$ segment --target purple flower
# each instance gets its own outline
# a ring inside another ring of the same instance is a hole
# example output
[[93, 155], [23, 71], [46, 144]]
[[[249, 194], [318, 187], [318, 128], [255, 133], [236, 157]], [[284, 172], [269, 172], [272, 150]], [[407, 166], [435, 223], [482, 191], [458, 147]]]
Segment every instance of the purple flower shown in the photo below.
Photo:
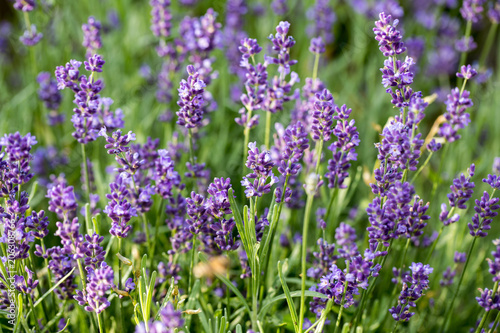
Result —
[[62, 99], [61, 95], [57, 88], [57, 82], [52, 79], [49, 72], [40, 72], [37, 77], [37, 82], [39, 83], [40, 87], [38, 91], [38, 95], [40, 99], [44, 102], [45, 107], [50, 110], [58, 110]]
[[22, 36], [19, 37], [19, 39], [24, 45], [29, 46], [33, 46], [39, 43], [42, 38], [43, 38], [43, 34], [37, 32], [36, 24], [32, 24], [29, 30], [25, 30]]
[[349, 260], [353, 257], [357, 256], [359, 254], [358, 249], [356, 242], [357, 237], [356, 236], [356, 232], [354, 228], [347, 224], [343, 222], [341, 222], [339, 227], [335, 230], [335, 238], [337, 243], [339, 255], [344, 258]]
[[15, 2], [13, 5], [13, 7], [17, 10], [19, 10], [25, 12], [29, 12], [33, 10], [36, 6], [36, 4], [35, 0], [15, 0]]
[[472, 36], [467, 37], [465, 36], [455, 41], [455, 49], [459, 52], [463, 53], [465, 52], [469, 52], [477, 48], [477, 44], [474, 40]]
[[314, 279], [318, 279], [322, 276], [327, 274], [331, 266], [336, 262], [339, 257], [336, 255], [334, 255], [335, 249], [335, 244], [330, 244], [326, 241], [321, 238], [317, 240], [317, 243], [319, 250], [318, 252], [313, 252], [314, 259], [313, 266], [307, 270], [307, 276]]
[[490, 4], [490, 8], [487, 13], [488, 17], [493, 24], [498, 24], [500, 21], [500, 4], [497, 0], [494, 4]]
[[184, 323], [184, 319], [182, 317], [182, 311], [176, 311], [173, 305], [169, 301], [166, 306], [160, 310], [160, 320], [154, 322], [152, 318], [148, 324], [149, 330], [146, 329], [146, 324], [142, 323], [135, 327], [135, 333], [174, 333], [176, 328], [181, 328]]
[[321, 54], [325, 52], [326, 51], [325, 44], [322, 37], [315, 37], [317, 38], [312, 38], [310, 44], [309, 51], [314, 54]]
[[[488, 174], [487, 178], [486, 178], [482, 180], [483, 182], [488, 184], [489, 185], [495, 190], [499, 190], [500, 188], [500, 175], [494, 175]], [[496, 163], [496, 160], [495, 161]]]
[[32, 233], [34, 237], [41, 239], [48, 235], [49, 232], [48, 227], [49, 223], [48, 218], [43, 210], [42, 210], [37, 213], [36, 211], [32, 211], [31, 215], [26, 217], [26, 227], [32, 230]]
[[112, 219], [112, 225], [110, 230], [110, 234], [116, 237], [123, 238], [129, 237], [127, 236], [132, 227], [128, 223], [132, 217], [137, 216], [137, 210], [129, 201], [130, 192], [127, 187], [123, 176], [119, 175], [114, 182], [110, 183], [111, 193], [106, 195], [109, 201], [103, 212], [107, 214]]
[[496, 292], [494, 296], [493, 294], [493, 290], [491, 290], [487, 288], [478, 290], [482, 293], [480, 297], [476, 297], [476, 299], [479, 305], [484, 308], [486, 312], [490, 311], [491, 310], [500, 308], [500, 296]]
[[473, 106], [473, 101], [469, 98], [470, 94], [466, 89], [461, 94], [459, 88], [454, 88], [449, 95], [445, 103], [447, 112], [444, 115], [447, 121], [439, 128], [438, 135], [445, 138], [449, 143], [458, 140], [461, 136], [457, 133], [459, 129], [466, 127], [470, 122], [470, 115], [465, 111], [469, 108]]
[[452, 270], [448, 265], [447, 269], [443, 273], [443, 277], [439, 282], [440, 286], [444, 287], [447, 286], [451, 286], [453, 283], [454, 277], [455, 277], [457, 272], [456, 270]]
[[493, 275], [493, 282], [495, 282], [500, 281], [500, 240], [498, 239], [497, 239], [493, 241], [493, 243], [496, 247], [495, 251], [492, 251], [491, 254], [493, 257], [493, 261], [489, 258], [486, 259], [488, 263], [489, 267], [489, 273]]
[[25, 266], [25, 270], [27, 274], [27, 278], [25, 280], [25, 277], [16, 275], [14, 276], [16, 287], [16, 289], [28, 295], [33, 299], [34, 297], [34, 291], [38, 285], [40, 281], [32, 279], [34, 278], [34, 273], [26, 267]]
[[352, 118], [349, 122], [348, 119], [352, 110], [347, 108], [345, 104], [340, 107], [335, 107], [336, 114], [333, 118], [338, 121], [334, 129], [333, 127], [333, 134], [337, 137], [337, 141], [331, 144], [328, 148], [332, 153], [333, 157], [328, 162], [328, 171], [325, 175], [329, 182], [328, 184], [329, 188], [344, 188], [347, 186], [344, 183], [345, 179], [349, 176], [348, 169], [352, 166], [350, 162], [357, 159], [357, 154], [354, 149], [359, 145], [359, 134], [355, 125], [355, 121]]
[[169, 7], [171, 5], [170, 0], [150, 0], [151, 12], [151, 30], [155, 36], [160, 37], [169, 37], [172, 24], [171, 23], [172, 16]]
[[460, 263], [464, 263], [466, 260], [466, 254], [464, 251], [463, 253], [456, 251], [454, 255], [454, 262], [458, 264]]
[[76, 214], [77, 204], [73, 186], [67, 186], [66, 180], [64, 179], [64, 175], [61, 175], [62, 177], [52, 184], [48, 186], [47, 194], [46, 197], [49, 198], [49, 211], [55, 212], [60, 219], [70, 218]]
[[[273, 174], [272, 169], [274, 165], [269, 151], [260, 152], [256, 145], [256, 141], [248, 145], [249, 149], [246, 166], [253, 171], [242, 179], [241, 184], [246, 188], [245, 193], [248, 198], [255, 196], [260, 197], [264, 194], [269, 193], [272, 185], [278, 182], [278, 178]], [[270, 183], [266, 182], [270, 176]]]
[[403, 282], [403, 287], [400, 295], [398, 299], [398, 305], [389, 310], [395, 321], [408, 321], [416, 313], [410, 312], [410, 307], [416, 307], [416, 301], [423, 296], [423, 292], [429, 288], [429, 280], [428, 275], [434, 271], [429, 265], [425, 265], [421, 263], [414, 263], [410, 266], [411, 276], [408, 276]]
[[105, 310], [110, 304], [105, 294], [108, 291], [114, 287], [113, 281], [114, 275], [113, 269], [104, 262], [102, 262], [99, 268], [94, 270], [92, 267], [86, 267], [87, 273], [87, 282], [86, 289], [82, 291], [77, 290], [77, 295], [74, 296], [75, 301], [76, 299], [80, 305], [85, 306], [85, 311], [94, 312], [98, 314]]
[[491, 227], [492, 218], [498, 215], [498, 212], [494, 212], [500, 208], [499, 202], [500, 198], [491, 198], [490, 200], [490, 195], [485, 191], [482, 196], [480, 200], [476, 199], [475, 204], [474, 210], [476, 212], [472, 218], [472, 223], [467, 223], [470, 230], [470, 234], [474, 237], [487, 237], [487, 232]]
[[279, 69], [278, 70], [283, 76], [290, 73], [290, 66], [291, 66], [297, 63], [297, 60], [290, 60], [290, 49], [295, 45], [295, 41], [292, 36], [288, 36], [288, 32], [291, 24], [285, 21], [281, 21], [276, 28], [276, 35], [274, 36], [271, 34], [269, 38], [273, 44], [272, 49], [278, 53], [278, 58], [268, 57], [266, 59], [267, 62], [279, 65]]
[[457, 77], [467, 80], [469, 80], [477, 75], [477, 71], [470, 65], [465, 66], [465, 65], [461, 67], [461, 71], [456, 74]]
[[100, 267], [105, 258], [106, 251], [104, 251], [102, 246], [100, 245], [104, 238], [103, 236], [99, 236], [95, 231], [92, 236], [88, 235], [85, 235], [85, 242], [82, 243], [82, 248], [85, 254], [84, 261], [85, 266], [91, 268], [95, 270]]
[[396, 29], [399, 22], [397, 19], [391, 24], [392, 17], [382, 12], [379, 16], [380, 20], [375, 22], [375, 26], [376, 26], [373, 30], [375, 34], [375, 38], [379, 43], [379, 48], [384, 56], [388, 57], [401, 54], [405, 52], [406, 48], [402, 40], [402, 36], [400, 31]]
[[[50, 257], [48, 268], [51, 272], [54, 284], [58, 282], [64, 277], [71, 272], [72, 269], [77, 265], [71, 253], [68, 253], [65, 248], [55, 247], [46, 250], [46, 256]], [[55, 292], [59, 299], [64, 300], [68, 300], [73, 298], [73, 291], [77, 288], [77, 284], [74, 283], [75, 273], [73, 272], [64, 282], [59, 285]]]
[[193, 65], [187, 66], [188, 77], [187, 81], [183, 79], [180, 84], [180, 88], [178, 89], [179, 95], [179, 100], [177, 103], [181, 109], [175, 114], [179, 117], [176, 123], [187, 128], [192, 128], [199, 127], [203, 118], [203, 112], [204, 100], [203, 95], [206, 84], [199, 77], [199, 73], [195, 71]]
[[[334, 39], [333, 30], [333, 26], [336, 20], [336, 16], [331, 5], [328, 0], [316, 0], [315, 5], [307, 10], [306, 15], [309, 23], [306, 29], [309, 37], [315, 36], [319, 36], [323, 37], [327, 44], [333, 43]], [[314, 53], [316, 52], [310, 51]]]
[[87, 50], [87, 57], [89, 57], [102, 47], [100, 32], [102, 27], [100, 22], [96, 20], [92, 15], [88, 19], [87, 24], [82, 25], [83, 36], [83, 40], [82, 44]]
[[316, 93], [316, 98], [314, 104], [314, 108], [311, 113], [311, 117], [312, 123], [311, 127], [313, 140], [317, 141], [321, 140], [322, 141], [328, 142], [333, 131], [332, 127], [333, 123], [333, 117], [335, 113], [335, 106], [333, 97], [331, 93], [325, 88], [321, 93]]
[[460, 12], [462, 16], [465, 20], [470, 21], [474, 23], [477, 23], [481, 18], [481, 14], [484, 10], [483, 5], [485, 2], [485, 0], [464, 0], [463, 3], [462, 7], [460, 8]]
[[[475, 166], [473, 163], [468, 170], [468, 178], [462, 173], [459, 177], [454, 179], [453, 183], [450, 187], [451, 191], [447, 196], [449, 201], [450, 207], [456, 207], [460, 209], [467, 209], [466, 202], [471, 198], [475, 184], [470, 180], [474, 176], [475, 170]], [[444, 202], [441, 206], [441, 212], [439, 216], [440, 221], [446, 226], [459, 220], [460, 216], [459, 214], [455, 214], [452, 216], [450, 216], [452, 210], [448, 210], [446, 205]]]
[[273, 0], [271, 3], [271, 8], [274, 13], [279, 16], [281, 16], [285, 15], [288, 11], [287, 0]]

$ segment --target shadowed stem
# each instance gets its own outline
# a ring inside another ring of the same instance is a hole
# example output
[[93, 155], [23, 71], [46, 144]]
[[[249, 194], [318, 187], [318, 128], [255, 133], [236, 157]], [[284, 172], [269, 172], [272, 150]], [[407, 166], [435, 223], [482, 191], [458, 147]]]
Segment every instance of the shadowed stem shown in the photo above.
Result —
[[493, 324], [493, 325], [488, 332], [489, 333], [493, 333], [495, 329], [495, 328], [498, 324], [498, 323], [500, 320], [500, 311], [499, 311]]
[[[467, 22], [465, 34], [464, 39], [466, 42], [467, 43], [469, 38], [471, 34], [472, 25], [472, 21], [468, 20]], [[467, 56], [467, 52], [462, 52], [461, 55], [459, 68], [460, 68], [465, 64]]]
[[496, 33], [498, 25], [498, 23], [492, 23], [492, 24], [489, 30], [487, 38], [485, 42], [484, 47], [482, 51], [479, 63], [479, 68], [483, 67], [486, 61], [486, 59], [490, 52]]
[[441, 331], [446, 332], [448, 325], [449, 320], [450, 320], [453, 308], [454, 303], [459, 292], [464, 275], [465, 275], [466, 269], [470, 260], [471, 254], [478, 236], [474, 236], [473, 240], [469, 248], [466, 261], [463, 269], [456, 289], [452, 299], [445, 316], [445, 320], [442, 327]]
[[307, 245], [308, 229], [312, 204], [314, 198], [314, 194], [309, 194], [307, 197], [303, 226], [302, 243], [301, 268], [301, 292], [299, 322], [299, 329], [302, 330], [304, 320], [305, 310], [305, 294], [306, 282], [306, 259]]
[[424, 163], [423, 163], [414, 175], [410, 183], [413, 184], [417, 177], [425, 167], [426, 167], [430, 160], [434, 152], [431, 151], [428, 156]]

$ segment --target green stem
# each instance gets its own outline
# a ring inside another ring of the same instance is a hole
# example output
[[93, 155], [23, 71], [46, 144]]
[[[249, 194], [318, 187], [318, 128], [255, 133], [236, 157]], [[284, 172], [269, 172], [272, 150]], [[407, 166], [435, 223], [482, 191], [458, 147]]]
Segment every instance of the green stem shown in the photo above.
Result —
[[[464, 40], [467, 41], [471, 34], [472, 25], [472, 21], [467, 21], [466, 29], [465, 33]], [[465, 64], [467, 56], [467, 52], [462, 52], [461, 55], [459, 68], [461, 68]]]
[[188, 138], [189, 142], [190, 162], [193, 167], [194, 167], [195, 162], [194, 158], [193, 137], [191, 128], [189, 129], [188, 130]]
[[271, 116], [272, 116], [271, 112], [266, 112], [266, 120], [265, 139], [265, 143], [266, 149], [270, 150], [270, 138], [271, 120]]
[[[119, 315], [120, 319], [121, 331], [124, 331], [125, 325], [124, 326], [123, 309], [123, 305], [120, 299], [118, 299], [119, 305]], [[118, 284], [117, 288], [121, 289], [122, 281], [122, 274], [120, 266], [120, 261], [118, 258]], [[118, 237], [118, 246], [117, 253], [121, 253], [122, 242], [122, 238]]]
[[[346, 295], [348, 280], [347, 282], [347, 278], [344, 284], [344, 288], [342, 298], [340, 305], [340, 308], [339, 313], [337, 317], [335, 329], [334, 333], [337, 333], [340, 326], [340, 323], [344, 308], [344, 304]], [[348, 259], [346, 262], [346, 266], [347, 274], [348, 274], [350, 270], [349, 261]]]
[[498, 25], [498, 23], [492, 23], [492, 24], [489, 30], [487, 38], [485, 42], [484, 47], [482, 51], [479, 63], [479, 67], [481, 68], [485, 65], [486, 59], [490, 52], [496, 33]]
[[[81, 143], [83, 161], [84, 173], [85, 182], [87, 191], [87, 195], [89, 200], [88, 203], [90, 204], [91, 200], [90, 199], [90, 195], [91, 191], [89, 173], [87, 160], [86, 153], [86, 145]], [[87, 209], [85, 216], [85, 218], [87, 231], [90, 235], [91, 226], [90, 221], [90, 217]]]
[[500, 311], [499, 311], [493, 324], [493, 325], [490, 329], [488, 333], [493, 333], [500, 320]]
[[318, 74], [319, 61], [320, 55], [321, 54], [317, 53], [316, 52], [315, 57], [313, 71], [313, 83], [314, 85], [317, 78]]
[[100, 315], [100, 313], [95, 314], [97, 315], [97, 319], [99, 328], [99, 333], [105, 333], [105, 330], [103, 325], [102, 322]]
[[431, 257], [439, 240], [441, 235], [443, 231], [445, 226], [443, 224], [438, 234], [438, 235], [434, 241], [430, 250], [424, 262], [424, 264], [428, 264]]
[[451, 302], [449, 306], [445, 316], [445, 320], [441, 331], [445, 332], [447, 329], [449, 320], [450, 320], [453, 308], [454, 303], [458, 294], [468, 265], [475, 243], [477, 239], [477, 236], [475, 236], [471, 244], [468, 252], [466, 261], [463, 269], [456, 289]]
[[150, 249], [151, 248], [150, 243], [150, 237], [148, 225], [145, 213], [142, 213], [141, 216], [143, 223], [143, 225], [145, 232], [147, 243], [148, 249]]
[[414, 183], [414, 182], [417, 177], [425, 167], [426, 167], [430, 160], [434, 152], [431, 151], [428, 156], [424, 163], [422, 164], [413, 177], [410, 183]]
[[299, 316], [299, 329], [303, 330], [302, 329], [304, 320], [305, 310], [305, 301], [306, 279], [306, 265], [307, 243], [308, 233], [310, 216], [312, 205], [314, 197], [314, 194], [309, 194], [307, 197], [303, 226], [302, 243], [301, 268], [301, 292]]
[[396, 323], [392, 331], [394, 333], [396, 332], [399, 325], [399, 322], [401, 321], [396, 321]]
[[192, 247], [191, 254], [191, 258], [189, 274], [188, 285], [188, 295], [190, 295], [193, 283], [193, 277], [192, 279], [194, 264], [195, 258], [196, 240], [196, 236], [197, 235], [193, 234]]

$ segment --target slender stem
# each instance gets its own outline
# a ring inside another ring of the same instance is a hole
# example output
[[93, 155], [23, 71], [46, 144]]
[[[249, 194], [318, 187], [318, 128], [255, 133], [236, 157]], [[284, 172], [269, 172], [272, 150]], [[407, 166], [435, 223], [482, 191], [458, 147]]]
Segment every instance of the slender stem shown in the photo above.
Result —
[[192, 244], [191, 257], [190, 267], [188, 283], [188, 296], [190, 293], [192, 288], [193, 282], [193, 277], [192, 279], [194, 264], [195, 258], [196, 240], [196, 236], [197, 235], [193, 234]]
[[97, 319], [99, 328], [100, 333], [105, 333], [105, 330], [101, 320], [100, 313], [95, 314], [97, 315]]
[[79, 267], [79, 272], [82, 284], [82, 288], [85, 293], [86, 291], [86, 287], [85, 276], [83, 272], [83, 268], [80, 259], [77, 259], [78, 269]]
[[[484, 314], [480, 323], [475, 332], [478, 333], [480, 333], [481, 332], [490, 311], [485, 311], [485, 314]], [[493, 288], [492, 297], [495, 297], [496, 292], [497, 293], [499, 281], [496, 281]]]
[[270, 138], [271, 120], [271, 116], [272, 116], [271, 112], [266, 112], [266, 120], [265, 139], [265, 143], [266, 149], [270, 150]]
[[194, 167], [195, 162], [194, 158], [193, 137], [191, 128], [189, 128], [188, 131], [189, 148], [190, 156], [190, 162], [193, 167]]
[[[120, 319], [120, 323], [122, 331], [123, 331], [125, 327], [124, 323], [123, 312], [123, 305], [120, 299], [118, 299], [119, 305], [120, 305], [119, 308], [120, 313], [119, 314]], [[122, 283], [122, 274], [120, 266], [120, 261], [118, 258], [118, 284], [117, 288], [119, 288], [120, 290]], [[117, 253], [119, 253], [121, 252], [122, 242], [122, 238], [119, 237], [118, 240], [118, 246]]]
[[498, 25], [498, 23], [492, 23], [489, 30], [487, 38], [485, 42], [484, 47], [482, 51], [479, 63], [480, 68], [484, 66], [486, 59], [490, 52], [496, 33]]
[[315, 57], [313, 71], [313, 83], [314, 85], [317, 78], [318, 74], [319, 60], [320, 54], [316, 52]]
[[497, 326], [500, 319], [500, 311], [499, 311], [494, 322], [492, 327], [490, 329], [488, 333], [493, 333], [496, 327]]
[[250, 132], [250, 128], [248, 124], [249, 123], [252, 116], [252, 111], [254, 111], [250, 108], [248, 111], [248, 119], [244, 129], [244, 137], [243, 156], [243, 168], [245, 168], [246, 160], [247, 160], [249, 137]]
[[[467, 42], [471, 34], [472, 25], [472, 21], [468, 20], [467, 22], [465, 34], [464, 39]], [[467, 56], [467, 52], [462, 52], [461, 55], [459, 68], [460, 68], [465, 64]]]
[[451, 317], [452, 312], [454, 303], [459, 292], [464, 275], [465, 275], [466, 269], [470, 260], [471, 254], [474, 247], [476, 241], [478, 237], [476, 236], [475, 236], [471, 244], [468, 252], [466, 261], [463, 269], [456, 289], [451, 302], [449, 306], [445, 316], [445, 320], [441, 331], [445, 332], [447, 329], [448, 323]]
[[[340, 305], [340, 308], [339, 313], [337, 317], [335, 329], [334, 333], [337, 333], [340, 326], [340, 323], [344, 308], [345, 299], [346, 295], [348, 280], [347, 282], [347, 278], [344, 284], [344, 288], [342, 298]], [[346, 263], [346, 268], [348, 274], [350, 270], [349, 261], [350, 260], [347, 260]]]
[[[87, 192], [88, 199], [89, 199], [88, 203], [90, 204], [91, 200], [90, 199], [91, 190], [90, 183], [89, 172], [86, 154], [86, 145], [81, 143], [84, 172], [85, 183]], [[89, 213], [88, 215], [86, 211], [85, 217], [87, 232], [90, 233], [91, 227], [90, 222], [90, 218]]]
[[424, 163], [423, 163], [414, 175], [410, 183], [414, 183], [414, 182], [417, 177], [421, 172], [427, 165], [429, 162], [434, 152], [431, 151], [428, 156]]
[[438, 235], [434, 241], [430, 250], [424, 262], [426, 264], [428, 263], [433, 253], [441, 235], [443, 231], [445, 226], [443, 224], [438, 234]]
[[399, 325], [400, 321], [398, 321], [400, 320], [396, 321], [396, 323], [392, 331], [393, 333], [397, 332], [397, 329]]
[[142, 213], [141, 216], [143, 223], [144, 230], [145, 232], [148, 249], [150, 249], [150, 237], [148, 225], [145, 213]]
[[301, 267], [302, 265], [301, 274], [301, 290], [299, 322], [299, 329], [302, 330], [304, 320], [305, 310], [305, 300], [306, 278], [306, 265], [307, 243], [308, 233], [310, 216], [312, 205], [314, 197], [314, 194], [308, 194], [307, 199], [304, 218], [303, 227], [302, 244]]

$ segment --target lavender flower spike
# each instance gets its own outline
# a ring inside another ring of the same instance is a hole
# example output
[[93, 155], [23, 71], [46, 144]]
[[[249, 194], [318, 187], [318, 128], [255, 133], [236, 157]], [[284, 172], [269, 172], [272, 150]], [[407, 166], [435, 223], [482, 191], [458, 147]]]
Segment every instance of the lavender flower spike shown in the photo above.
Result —
[[379, 15], [380, 20], [375, 22], [375, 26], [376, 26], [373, 30], [375, 34], [375, 38], [379, 43], [379, 48], [384, 56], [388, 57], [401, 54], [405, 52], [406, 48], [402, 40], [402, 36], [400, 31], [396, 29], [399, 22], [396, 18], [391, 25], [392, 17], [382, 12]]
[[182, 108], [176, 113], [178, 117], [177, 125], [178, 124], [187, 128], [192, 128], [199, 127], [203, 118], [204, 97], [203, 97], [205, 85], [204, 81], [199, 78], [200, 74], [196, 72], [194, 66], [188, 64], [187, 71], [189, 75], [187, 80], [182, 80], [178, 89], [179, 95], [179, 100], [177, 104]]
[[498, 203], [500, 200], [500, 198], [490, 198], [490, 196], [486, 190], [480, 200], [476, 199], [475, 202], [476, 204], [474, 208], [475, 213], [472, 219], [472, 223], [469, 223], [468, 226], [470, 230], [470, 234], [474, 237], [478, 236], [481, 237], [486, 237], [487, 235], [486, 229], [488, 231], [491, 227], [492, 218], [498, 215], [498, 212], [494, 212], [500, 208], [500, 206]]
[[[269, 193], [272, 185], [278, 182], [278, 178], [273, 174], [272, 169], [274, 165], [269, 151], [265, 151], [261, 152], [256, 146], [256, 141], [248, 144], [249, 149], [246, 166], [253, 171], [242, 179], [241, 184], [246, 188], [245, 193], [247, 197], [251, 197], [255, 196], [260, 197], [264, 194]], [[266, 184], [268, 177], [272, 178], [270, 182]]]

